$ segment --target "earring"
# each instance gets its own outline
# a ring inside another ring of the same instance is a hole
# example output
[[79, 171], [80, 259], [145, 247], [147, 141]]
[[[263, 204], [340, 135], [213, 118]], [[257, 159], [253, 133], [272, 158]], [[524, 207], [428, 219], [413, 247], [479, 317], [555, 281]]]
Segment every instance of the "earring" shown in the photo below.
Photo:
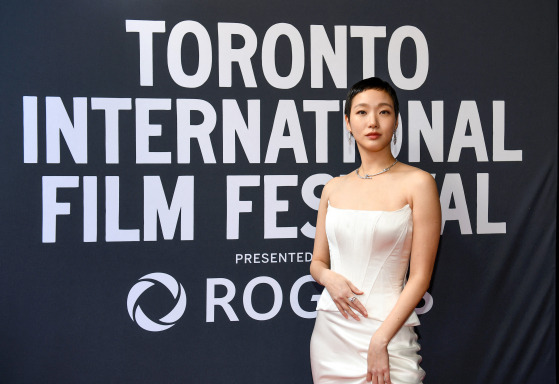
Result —
[[353, 135], [351, 131], [349, 131], [348, 138], [348, 144], [351, 145], [352, 143], [352, 141]]
[[397, 143], [396, 129], [394, 129], [393, 134], [393, 144], [396, 145]]

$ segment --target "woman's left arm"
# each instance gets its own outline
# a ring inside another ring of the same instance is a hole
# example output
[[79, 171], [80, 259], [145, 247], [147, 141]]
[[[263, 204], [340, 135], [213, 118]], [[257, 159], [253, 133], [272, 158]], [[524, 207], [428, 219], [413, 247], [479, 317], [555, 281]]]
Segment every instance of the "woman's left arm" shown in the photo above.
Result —
[[438, 191], [433, 177], [426, 172], [418, 171], [413, 176], [410, 191], [410, 197], [412, 209], [413, 231], [409, 278], [396, 304], [393, 309], [371, 339], [369, 348], [367, 381], [371, 381], [375, 384], [390, 383], [387, 346], [390, 341], [403, 325], [424, 295], [428, 288], [433, 270], [440, 236], [441, 224], [441, 212]]

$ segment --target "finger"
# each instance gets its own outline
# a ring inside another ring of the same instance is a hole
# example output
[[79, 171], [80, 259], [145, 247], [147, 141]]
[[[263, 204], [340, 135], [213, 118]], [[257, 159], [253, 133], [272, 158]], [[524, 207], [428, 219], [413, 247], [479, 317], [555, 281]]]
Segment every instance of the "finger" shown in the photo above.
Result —
[[344, 318], [348, 319], [348, 316], [346, 312], [341, 305], [335, 302], [336, 305], [339, 311], [344, 317]]
[[367, 372], [367, 374], [366, 381], [368, 382], [372, 382], [372, 376], [371, 372]]
[[348, 316], [348, 315], [359, 321], [359, 317], [352, 310], [350, 306], [349, 307], [349, 302], [342, 302], [338, 305], [340, 305], [342, 313], [347, 320]]
[[349, 281], [347, 282], [352, 292], [358, 295], [362, 295], [364, 293]]
[[363, 304], [357, 299], [352, 302], [352, 307], [360, 313], [365, 317], [368, 317], [368, 314]]
[[390, 378], [388, 373], [385, 373], [384, 375], [381, 373], [377, 373], [379, 374], [372, 374], [372, 381], [373, 383], [377, 382], [379, 384], [389, 384], [391, 383]]
[[348, 314], [354, 318], [355, 320], [360, 321], [360, 319], [358, 315], [352, 310], [350, 306], [348, 306], [346, 310]]

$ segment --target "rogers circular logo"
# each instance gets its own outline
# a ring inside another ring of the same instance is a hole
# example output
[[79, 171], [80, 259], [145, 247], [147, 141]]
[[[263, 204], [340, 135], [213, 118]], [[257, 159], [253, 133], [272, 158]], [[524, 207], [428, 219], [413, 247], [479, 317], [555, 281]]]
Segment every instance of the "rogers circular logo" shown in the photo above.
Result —
[[[176, 281], [173, 277], [167, 274], [158, 272], [146, 275], [140, 278], [138, 283], [133, 286], [128, 294], [127, 303], [127, 307], [130, 318], [142, 328], [148, 331], [157, 332], [166, 330], [173, 326], [181, 317], [185, 312], [187, 300], [183, 286]], [[148, 289], [153, 286], [156, 282], [165, 286], [177, 301], [175, 306], [168, 314], [161, 318], [156, 322], [150, 319], [136, 303], [141, 295]]]

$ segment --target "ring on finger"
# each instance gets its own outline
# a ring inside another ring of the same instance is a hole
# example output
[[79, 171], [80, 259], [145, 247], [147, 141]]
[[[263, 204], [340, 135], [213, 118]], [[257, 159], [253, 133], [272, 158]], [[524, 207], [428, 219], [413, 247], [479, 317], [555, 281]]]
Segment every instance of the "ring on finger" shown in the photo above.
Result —
[[352, 303], [357, 299], [356, 296], [354, 296], [350, 298], [349, 297], [349, 301]]

